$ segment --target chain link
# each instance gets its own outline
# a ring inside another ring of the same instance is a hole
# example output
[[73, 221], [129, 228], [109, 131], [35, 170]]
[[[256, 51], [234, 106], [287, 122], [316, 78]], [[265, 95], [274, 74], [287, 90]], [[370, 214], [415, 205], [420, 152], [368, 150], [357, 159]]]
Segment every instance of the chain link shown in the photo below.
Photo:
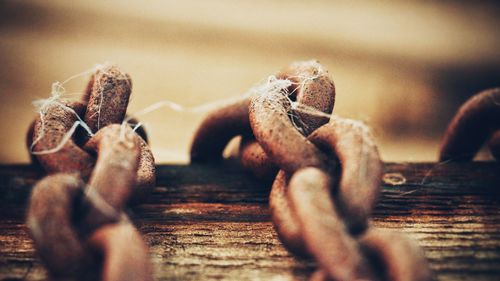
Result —
[[493, 88], [481, 92], [473, 96], [461, 106], [447, 128], [440, 150], [440, 161], [469, 161], [473, 159], [483, 144], [487, 141], [493, 156], [498, 160], [500, 159], [500, 88]]
[[[40, 165], [49, 175], [37, 183], [33, 189], [28, 208], [27, 223], [38, 253], [48, 270], [51, 277], [56, 280], [153, 280], [146, 246], [138, 232], [123, 211], [132, 194], [145, 194], [155, 183], [155, 169], [153, 156], [146, 141], [146, 133], [142, 130], [136, 133], [126, 124], [122, 124], [131, 92], [131, 78], [115, 66], [110, 66], [99, 70], [92, 76], [81, 101], [74, 102], [59, 98], [45, 105], [31, 127], [27, 139], [35, 160], [35, 164]], [[78, 131], [73, 134], [78, 122], [87, 126], [92, 135]]]
[[265, 178], [276, 174], [270, 195], [270, 208], [272, 219], [278, 234], [285, 247], [298, 256], [315, 258], [319, 269], [312, 275], [311, 280], [432, 280], [432, 275], [426, 260], [417, 244], [400, 234], [377, 229], [370, 226], [370, 217], [380, 191], [383, 168], [376, 146], [367, 127], [359, 122], [334, 116], [330, 117], [335, 99], [335, 88], [325, 69], [316, 61], [294, 63], [284, 70], [275, 75], [276, 79], [290, 81], [290, 86], [276, 91], [268, 91], [242, 100], [209, 114], [196, 133], [191, 150], [192, 162], [205, 162], [211, 159], [222, 160], [222, 151], [232, 137], [241, 135], [240, 158], [244, 167], [249, 168], [255, 175]]

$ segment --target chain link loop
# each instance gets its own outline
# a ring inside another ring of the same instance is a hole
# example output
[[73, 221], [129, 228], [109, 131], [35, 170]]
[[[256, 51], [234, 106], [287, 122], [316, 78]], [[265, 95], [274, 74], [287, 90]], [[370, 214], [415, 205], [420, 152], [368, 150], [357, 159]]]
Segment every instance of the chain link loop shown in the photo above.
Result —
[[311, 276], [311, 280], [432, 280], [432, 275], [425, 258], [416, 243], [397, 233], [379, 230], [370, 226], [369, 219], [379, 194], [383, 167], [375, 144], [367, 127], [359, 122], [334, 116], [330, 117], [335, 99], [335, 87], [327, 73], [318, 62], [309, 61], [294, 63], [284, 70], [275, 75], [276, 79], [290, 82], [289, 87], [261, 93], [213, 112], [203, 121], [195, 136], [191, 150], [192, 162], [206, 162], [212, 159], [222, 160], [222, 151], [232, 137], [241, 135], [243, 139], [240, 148], [240, 161], [256, 175], [266, 177], [278, 169], [270, 194], [270, 208], [272, 219], [278, 234], [285, 247], [298, 256], [315, 258], [319, 269]]
[[447, 128], [444, 138], [441, 144], [439, 161], [469, 161], [473, 159], [483, 144], [487, 141], [493, 156], [498, 160], [500, 159], [500, 88], [493, 88], [481, 92], [473, 96], [461, 106]]
[[[36, 161], [49, 175], [37, 183], [33, 189], [28, 208], [27, 223], [37, 251], [53, 279], [62, 280], [153, 280], [146, 246], [138, 232], [123, 211], [132, 194], [144, 194], [156, 184], [154, 159], [146, 140], [146, 133], [142, 130], [137, 133], [123, 122], [131, 90], [131, 78], [115, 66], [110, 66], [99, 70], [92, 76], [81, 101], [73, 102], [62, 99], [56, 99], [45, 105], [31, 127], [27, 139]], [[90, 137], [82, 132], [73, 133], [79, 121], [93, 133]]]

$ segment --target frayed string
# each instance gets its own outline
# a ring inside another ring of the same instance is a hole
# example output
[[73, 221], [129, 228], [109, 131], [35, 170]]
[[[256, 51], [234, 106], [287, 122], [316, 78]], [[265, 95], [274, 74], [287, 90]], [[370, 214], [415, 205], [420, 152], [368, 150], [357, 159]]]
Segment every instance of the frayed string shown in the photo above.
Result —
[[191, 113], [206, 113], [221, 107], [222, 106], [235, 102], [241, 99], [275, 91], [283, 91], [293, 84], [288, 80], [282, 80], [278, 79], [274, 76], [270, 76], [265, 83], [260, 84], [252, 88], [243, 95], [233, 97], [214, 101], [191, 107], [186, 107], [170, 100], [164, 100], [156, 102], [143, 109], [129, 115], [123, 122], [127, 123], [132, 119], [145, 115], [158, 110], [162, 108], [166, 108], [176, 112]]
[[75, 121], [71, 128], [64, 135], [60, 143], [55, 147], [51, 149], [36, 151], [33, 150], [35, 145], [45, 136], [45, 122], [44, 115], [46, 112], [48, 104], [43, 105], [45, 107], [39, 110], [41, 127], [40, 130], [41, 132], [38, 137], [34, 140], [30, 146], [30, 153], [36, 155], [40, 155], [54, 153], [62, 149], [66, 143], [72, 136], [78, 126], [82, 126], [90, 136], [94, 136], [91, 130], [88, 126], [73, 109], [55, 100], [50, 102], [53, 106], [54, 104], [72, 113], [77, 117], [78, 121]]
[[442, 161], [434, 165], [433, 166], [432, 168], [428, 170], [420, 183], [420, 185], [422, 185], [426, 184], [428, 179], [431, 178], [434, 171], [436, 169], [441, 166], [445, 165], [453, 161], [451, 158], [450, 160], [448, 160]]
[[[35, 155], [41, 155], [59, 152], [73, 135], [79, 125], [86, 130], [89, 136], [93, 136], [95, 134], [73, 109], [63, 104], [59, 100], [63, 97], [76, 96], [76, 93], [67, 94], [64, 85], [77, 78], [93, 74], [98, 71], [104, 71], [110, 67], [109, 63], [97, 65], [90, 69], [70, 77], [62, 82], [56, 82], [52, 84], [51, 96], [48, 98], [34, 101], [33, 104], [40, 116], [41, 123], [40, 134], [33, 142], [30, 147], [30, 152]], [[279, 79], [273, 75], [270, 76], [262, 82], [253, 87], [242, 95], [214, 101], [191, 107], [186, 107], [170, 100], [164, 100], [156, 102], [128, 116], [122, 123], [121, 138], [125, 140], [125, 129], [131, 119], [148, 114], [163, 108], [178, 112], [199, 114], [209, 112], [223, 106], [237, 101], [242, 99], [259, 95], [278, 92], [284, 95], [289, 101], [293, 110], [287, 112], [291, 117], [298, 113], [303, 113], [314, 116], [330, 118], [332, 114], [328, 114], [311, 107], [291, 100], [290, 96], [294, 95], [298, 88], [304, 88], [306, 84], [326, 74], [318, 68], [318, 75], [312, 77], [292, 76], [288, 79]], [[33, 151], [34, 146], [45, 136], [46, 129], [44, 116], [51, 105], [57, 105], [77, 116], [77, 120], [54, 148], [38, 151]], [[144, 124], [140, 122], [133, 125], [133, 131], [135, 131]], [[291, 92], [287, 91], [291, 85], [299, 85], [302, 87], [297, 87]], [[300, 128], [292, 121], [299, 118], [290, 118], [295, 127]], [[296, 78], [302, 82], [299, 83], [291, 81]], [[125, 75], [122, 79], [128, 79]], [[101, 101], [103, 93], [101, 91]]]
[[[51, 149], [44, 150], [38, 151], [33, 151], [33, 148], [36, 143], [37, 142], [33, 142], [30, 148], [31, 152], [31, 154], [36, 155], [44, 155], [48, 154], [55, 153], [62, 149], [67, 142], [72, 136], [78, 126], [80, 125], [84, 126], [81, 121], [76, 121], [73, 125], [63, 137], [57, 146]], [[38, 142], [43, 136], [39, 138], [36, 138]], [[42, 122], [42, 129], [43, 127], [43, 120]]]
[[[33, 101], [33, 105], [40, 116], [41, 126], [40, 133], [30, 146], [30, 153], [36, 155], [40, 155], [54, 153], [62, 149], [66, 143], [71, 137], [79, 125], [85, 129], [90, 136], [94, 135], [87, 125], [73, 109], [61, 103], [60, 100], [63, 96], [67, 97], [72, 96], [76, 96], [76, 93], [66, 94], [65, 84], [77, 78], [83, 77], [95, 72], [100, 69], [102, 69], [108, 65], [107, 63], [103, 64], [97, 65], [92, 68], [72, 76], [61, 82], [57, 81], [52, 84], [50, 97], [46, 99], [41, 99]], [[59, 106], [75, 115], [77, 119], [68, 132], [63, 137], [60, 143], [54, 148], [40, 151], [33, 151], [34, 147], [45, 135], [45, 115], [50, 107], [54, 105]]]

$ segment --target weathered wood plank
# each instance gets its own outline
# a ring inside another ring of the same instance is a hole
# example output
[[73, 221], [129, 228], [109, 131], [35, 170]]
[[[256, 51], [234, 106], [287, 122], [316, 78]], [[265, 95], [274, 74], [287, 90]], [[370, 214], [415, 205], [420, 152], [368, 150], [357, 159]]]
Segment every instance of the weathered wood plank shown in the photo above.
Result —
[[[314, 262], [294, 259], [281, 245], [270, 222], [267, 206], [269, 183], [258, 182], [240, 170], [236, 164], [213, 167], [203, 166], [163, 166], [158, 166], [158, 185], [144, 201], [130, 209], [131, 216], [149, 244], [157, 280], [305, 280], [314, 269]], [[424, 249], [438, 280], [492, 280], [500, 278], [500, 167], [497, 163], [425, 164], [386, 164], [386, 172], [399, 182], [387, 180], [384, 184], [383, 192], [374, 214], [373, 224], [378, 227], [401, 230], [417, 240]], [[41, 173], [27, 166], [1, 166], [0, 174], [0, 280], [45, 280], [45, 272], [35, 253], [24, 224], [24, 206], [31, 187]]]

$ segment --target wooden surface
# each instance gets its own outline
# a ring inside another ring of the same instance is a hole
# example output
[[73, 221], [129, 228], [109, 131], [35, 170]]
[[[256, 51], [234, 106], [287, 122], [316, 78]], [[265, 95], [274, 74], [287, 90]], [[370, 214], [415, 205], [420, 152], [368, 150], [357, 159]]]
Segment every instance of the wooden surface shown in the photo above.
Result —
[[[131, 215], [149, 246], [157, 280], [305, 280], [314, 269], [314, 262], [295, 259], [282, 247], [273, 229], [267, 208], [268, 184], [255, 181], [234, 165], [214, 167], [202, 166], [164, 166], [158, 166], [158, 184], [153, 193], [146, 201], [130, 210]], [[387, 173], [382, 195], [375, 211], [373, 224], [378, 227], [403, 231], [418, 241], [424, 249], [438, 280], [498, 280], [500, 276], [500, 176], [498, 164], [481, 162], [465, 164], [386, 164]], [[27, 166], [0, 166], [0, 280], [44, 280], [45, 270], [37, 258], [24, 224], [25, 203], [32, 185], [41, 174]]]

